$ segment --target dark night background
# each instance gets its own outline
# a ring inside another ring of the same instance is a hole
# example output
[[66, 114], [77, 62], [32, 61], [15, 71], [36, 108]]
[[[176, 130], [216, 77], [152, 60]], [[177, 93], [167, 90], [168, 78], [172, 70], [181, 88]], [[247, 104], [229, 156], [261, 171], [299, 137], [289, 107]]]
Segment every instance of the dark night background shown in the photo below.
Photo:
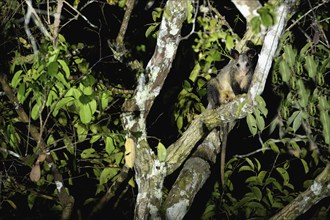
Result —
[[[82, 18], [71, 22], [61, 29], [60, 33], [65, 36], [66, 40], [71, 44], [82, 42], [87, 46], [80, 52], [91, 65], [98, 62], [93, 69], [94, 74], [114, 86], [120, 84], [126, 89], [135, 89], [135, 73], [131, 73], [128, 67], [114, 60], [111, 50], [108, 45], [107, 40], [114, 41], [118, 33], [124, 11], [118, 7], [93, 3], [81, 11], [91, 22], [101, 28], [97, 30], [91, 29]], [[159, 96], [157, 97], [149, 115], [147, 123], [148, 127], [148, 135], [157, 139], [150, 138], [150, 145], [155, 146], [158, 139], [167, 147], [180, 136], [173, 118], [173, 113], [178, 95], [182, 88], [183, 81], [187, 79], [194, 65], [196, 56], [191, 47], [194, 42], [193, 36], [186, 40], [181, 41], [170, 73]], [[146, 1], [138, 1], [134, 9], [125, 38], [126, 48], [131, 48], [132, 57], [142, 59], [145, 67], [155, 48], [156, 39], [150, 37], [146, 39], [145, 34], [148, 27], [146, 24], [152, 23], [151, 12], [155, 7], [164, 7], [165, 1], [156, 1], [152, 8], [145, 9]], [[244, 118], [243, 120], [239, 121], [228, 137], [227, 160], [236, 155], [244, 155], [261, 147], [258, 139], [251, 136]], [[75, 203], [78, 213], [74, 213], [74, 218], [88, 215], [93, 204], [84, 206], [85, 199], [95, 197], [94, 186], [99, 180], [85, 177], [75, 178], [72, 186], [68, 186], [71, 194], [75, 197]], [[133, 219], [135, 197], [137, 193], [136, 188], [127, 190], [121, 201], [117, 204], [116, 198], [110, 201], [107, 209], [99, 215], [99, 219]], [[213, 167], [211, 176], [197, 196], [188, 214], [184, 219], [192, 219], [202, 215], [206, 204], [213, 190], [214, 183], [220, 179], [219, 172], [219, 160]], [[214, 5], [224, 16], [241, 38], [245, 31], [244, 20], [230, 0], [214, 1]], [[21, 204], [17, 204], [20, 208], [20, 212], [15, 216], [10, 216], [14, 219], [41, 219], [50, 208], [48, 203], [39, 198], [35, 201], [41, 205], [36, 206], [39, 210], [30, 211], [27, 205], [26, 197], [22, 196]], [[266, 102], [269, 113], [265, 124], [269, 124], [278, 113], [278, 107], [282, 98], [274, 94], [270, 75], [262, 96]], [[295, 190], [303, 190], [303, 181], [311, 177], [303, 173], [303, 169], [296, 169], [295, 177], [290, 179], [295, 186], [301, 186]], [[265, 169], [270, 169], [273, 164], [268, 161], [274, 161], [274, 154], [265, 152], [258, 157]], [[0, 59], [5, 60], [8, 52], [15, 48], [15, 45], [6, 45], [6, 48], [1, 47]], [[166, 178], [165, 186], [170, 187], [176, 179], [179, 171]], [[299, 30], [295, 30], [297, 47], [301, 46], [305, 41]], [[2, 205], [0, 212], [0, 219], [8, 219], [10, 214], [6, 212], [6, 205]], [[241, 177], [233, 180], [237, 190], [245, 185], [239, 180], [247, 178]], [[185, 26], [182, 31], [182, 37], [190, 32], [192, 26]], [[135, 47], [142, 44], [146, 46], [146, 52], [138, 52]], [[63, 12], [63, 19], [70, 18], [71, 14]], [[291, 167], [302, 166], [297, 160], [297, 163], [292, 162]], [[280, 157], [283, 161], [290, 160], [292, 156]], [[247, 192], [238, 190], [236, 191], [238, 197]], [[216, 64], [220, 69], [227, 61]], [[22, 19], [17, 18], [17, 25], [22, 25]], [[203, 97], [203, 105], [207, 105], [206, 97]], [[46, 216], [50, 219], [57, 219], [57, 217]], [[6, 68], [2, 61], [0, 68]], [[40, 10], [44, 9], [45, 5], [40, 5]], [[322, 203], [330, 203], [328, 198]], [[27, 174], [30, 170], [26, 169], [23, 173]], [[120, 113], [120, 102], [117, 107]], [[263, 134], [265, 139], [268, 134]], [[112, 208], [116, 204], [118, 208]]]

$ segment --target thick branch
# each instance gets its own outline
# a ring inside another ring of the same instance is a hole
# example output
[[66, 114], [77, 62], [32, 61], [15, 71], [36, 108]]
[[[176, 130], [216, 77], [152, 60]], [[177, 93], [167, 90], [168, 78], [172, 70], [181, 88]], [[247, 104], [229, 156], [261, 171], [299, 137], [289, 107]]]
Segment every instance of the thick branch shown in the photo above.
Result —
[[249, 93], [248, 98], [239, 97], [227, 105], [224, 105], [215, 110], [207, 110], [193, 121], [187, 130], [183, 133], [181, 137], [167, 149], [168, 153], [167, 161], [168, 169], [168, 174], [169, 174], [176, 170], [184, 161], [188, 157], [195, 145], [205, 134], [206, 127], [211, 131], [214, 127], [219, 126], [225, 123], [231, 122], [244, 117], [250, 112], [252, 112], [252, 106], [249, 106], [256, 96], [261, 94], [263, 92], [266, 82], [280, 37], [287, 20], [289, 9], [293, 3], [290, 0], [289, 3], [284, 3], [277, 8], [277, 23], [267, 31], [264, 44], [260, 54]]
[[146, 70], [147, 75], [141, 74], [138, 80], [138, 84], [135, 95], [132, 99], [124, 104], [124, 111], [129, 112], [137, 110], [143, 112], [145, 119], [150, 109], [154, 100], [158, 95], [171, 68], [173, 60], [174, 60], [181, 36], [180, 34], [182, 25], [186, 18], [187, 2], [185, 1], [179, 2], [172, 0], [168, 1], [164, 10], [166, 12], [162, 19], [156, 45], [155, 51], [147, 65]]
[[[287, 22], [289, 10], [293, 3], [283, 3], [277, 8], [276, 13], [277, 23], [269, 29], [264, 39], [264, 43], [261, 51], [259, 57], [258, 62], [256, 66], [253, 79], [252, 84], [250, 88], [250, 94], [253, 101], [255, 96], [259, 95], [263, 92], [266, 80], [274, 59], [275, 53], [277, 49], [280, 38], [283, 32], [285, 26]], [[259, 83], [255, 83], [258, 81]]]
[[163, 205], [163, 211], [165, 215], [165, 219], [182, 219], [185, 215], [189, 209], [196, 195], [201, 188], [209, 177], [211, 172], [210, 169], [210, 163], [213, 164], [216, 162], [216, 157], [220, 150], [219, 137], [219, 133], [214, 129], [205, 139], [199, 146], [195, 153], [186, 162], [171, 190], [168, 195]]
[[273, 220], [295, 219], [299, 216], [303, 214], [313, 206], [323, 199], [330, 196], [330, 162], [324, 169], [316, 178], [311, 186], [297, 197], [279, 212], [270, 219]]
[[195, 145], [199, 141], [210, 131], [217, 127], [244, 117], [250, 112], [252, 112], [252, 106], [248, 103], [246, 103], [246, 96], [239, 96], [231, 102], [216, 109], [210, 109], [203, 112], [202, 114], [195, 118], [188, 128], [176, 142], [169, 146], [167, 150], [168, 154], [166, 161], [168, 169], [168, 174], [170, 174], [180, 167], [185, 160], [190, 154]]

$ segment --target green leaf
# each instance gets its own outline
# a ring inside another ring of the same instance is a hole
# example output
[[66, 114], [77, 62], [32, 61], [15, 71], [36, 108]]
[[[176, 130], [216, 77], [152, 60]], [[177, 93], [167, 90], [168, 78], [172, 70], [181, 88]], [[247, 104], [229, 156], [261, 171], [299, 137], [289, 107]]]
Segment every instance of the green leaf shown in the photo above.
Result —
[[104, 92], [102, 93], [101, 94], [101, 99], [100, 97], [101, 103], [101, 109], [104, 110], [108, 107], [109, 102], [111, 99], [110, 95]]
[[260, 14], [262, 24], [267, 27], [268, 27], [272, 26], [274, 22], [273, 19], [272, 15], [269, 13], [264, 13]]
[[267, 178], [265, 184], [266, 185], [273, 184], [271, 185], [280, 191], [282, 191], [283, 188], [281, 184], [274, 178], [270, 177], [271, 178]]
[[260, 171], [261, 167], [261, 165], [258, 159], [257, 158], [253, 158], [255, 162], [256, 165], [257, 163], [256, 167], [257, 165], [257, 171]]
[[67, 81], [64, 76], [61, 72], [58, 72], [55, 76], [56, 79], [63, 84], [66, 88], [70, 88], [70, 85]]
[[106, 137], [105, 142], [106, 147], [105, 145], [106, 152], [110, 155], [114, 150], [115, 148], [114, 142], [112, 137]]
[[272, 206], [273, 206], [274, 200], [272, 192], [269, 188], [266, 188], [267, 193], [267, 197], [271, 205]]
[[179, 130], [181, 130], [183, 126], [183, 117], [181, 116], [179, 116], [176, 121], [177, 122], [177, 126]]
[[67, 64], [64, 60], [59, 59], [56, 61], [58, 61], [61, 66], [61, 67], [63, 70], [65, 74], [65, 75], [67, 79], [70, 75], [70, 70]]
[[31, 117], [34, 121], [35, 120], [39, 118], [39, 113], [40, 107], [38, 103], [38, 101], [33, 107], [31, 111]]
[[[17, 207], [15, 203], [11, 200], [3, 200], [6, 201], [13, 209], [17, 209]], [[32, 193], [31, 192], [29, 196], [33, 194], [34, 193]], [[31, 208], [30, 207], [30, 209], [31, 209]]]
[[236, 38], [235, 38], [231, 35], [228, 34], [226, 37], [226, 39], [225, 43], [226, 41], [225, 45], [228, 50], [232, 49], [234, 46], [234, 40], [236, 40]]
[[90, 86], [86, 86], [88, 87], [83, 87], [83, 91], [82, 89], [83, 94], [88, 96], [93, 94], [93, 88]]
[[53, 77], [57, 75], [59, 67], [58, 68], [58, 63], [56, 61], [49, 63], [49, 65], [47, 67], [47, 73], [51, 76]]
[[300, 127], [302, 123], [302, 113], [300, 110], [299, 112], [295, 118], [293, 122], [293, 131], [296, 132]]
[[248, 126], [250, 131], [253, 136], [256, 135], [257, 131], [257, 124], [256, 120], [251, 113], [249, 113], [246, 118]]
[[216, 212], [216, 206], [214, 204], [208, 203], [204, 211], [201, 219], [211, 219], [215, 216]]
[[269, 134], [272, 134], [276, 128], [278, 126], [279, 126], [280, 119], [277, 117], [276, 116], [270, 124], [269, 130]]
[[188, 24], [192, 23], [193, 21], [193, 11], [194, 7], [192, 6], [192, 2], [190, 1], [188, 1], [187, 13], [186, 17], [187, 15], [187, 20]]
[[273, 152], [278, 153], [280, 153], [278, 146], [272, 141], [269, 141], [268, 143]]
[[300, 78], [297, 82], [298, 89], [298, 93], [300, 98], [298, 101], [301, 106], [301, 107], [305, 108], [308, 104], [308, 102], [310, 94], [308, 90], [306, 90], [305, 86], [302, 80]]
[[257, 97], [256, 95], [256, 100], [258, 104], [258, 108], [261, 113], [266, 117], [268, 113], [268, 109], [266, 107], [266, 103], [262, 97], [263, 96], [258, 95]]
[[289, 175], [287, 171], [288, 170], [283, 169], [285, 168], [277, 167], [276, 169], [279, 174], [280, 174], [283, 179], [284, 182], [283, 183], [284, 186], [287, 186], [289, 183]]
[[119, 165], [122, 160], [124, 157], [124, 153], [122, 152], [118, 153], [116, 153], [111, 155], [110, 158], [115, 160], [115, 164], [118, 165]]
[[327, 111], [321, 110], [320, 113], [320, 120], [322, 124], [323, 130], [322, 129], [323, 135], [325, 142], [326, 143], [328, 144], [329, 148], [328, 150], [330, 151], [330, 121], [329, 112]]
[[192, 82], [195, 82], [199, 74], [201, 67], [200, 69], [200, 65], [197, 61], [196, 63], [193, 70], [191, 72], [189, 78]]
[[318, 150], [313, 150], [312, 154], [311, 155], [313, 159], [316, 166], [319, 164], [319, 154]]
[[92, 115], [96, 112], [97, 108], [97, 103], [95, 99], [91, 100], [88, 104]]
[[317, 72], [317, 74], [316, 81], [319, 86], [324, 86], [325, 82], [325, 79], [323, 74], [319, 72]]
[[300, 161], [301, 161], [304, 168], [305, 173], [306, 175], [309, 171], [309, 167], [307, 163], [304, 159], [300, 159]]
[[151, 25], [150, 25], [146, 31], [145, 33], [145, 37], [147, 38], [151, 35], [150, 34], [154, 32], [157, 27], [158, 27], [159, 23], [155, 23]]
[[46, 105], [48, 107], [52, 105], [54, 100], [56, 100], [58, 97], [55, 91], [54, 90], [50, 90], [47, 98]]
[[258, 187], [254, 186], [252, 188], [251, 186], [251, 191], [252, 191], [255, 197], [258, 201], [261, 201], [262, 197], [262, 193], [260, 189]]
[[281, 75], [283, 81], [287, 83], [287, 81], [288, 83], [290, 78], [291, 72], [290, 68], [289, 66], [285, 60], [283, 58], [280, 62], [279, 67], [279, 71]]
[[251, 159], [247, 158], [244, 159], [248, 162], [249, 165], [252, 169], [253, 171], [255, 167], [254, 164]]
[[247, 183], [252, 183], [252, 185], [258, 182], [258, 177], [256, 176], [251, 176], [245, 180], [245, 183], [249, 184]]
[[78, 140], [80, 141], [84, 141], [87, 137], [88, 131], [84, 125], [80, 123], [79, 123], [74, 126], [77, 128]]
[[253, 18], [252, 18], [250, 22], [251, 23], [252, 31], [255, 33], [260, 33], [261, 29], [261, 19], [257, 16]]
[[323, 95], [322, 95], [318, 97], [318, 101], [320, 110], [329, 110], [330, 106], [327, 100], [327, 97]]
[[82, 159], [95, 158], [95, 153], [96, 153], [95, 149], [91, 148], [90, 148], [83, 150], [81, 154], [81, 157]]
[[58, 114], [58, 111], [66, 105], [73, 101], [75, 99], [72, 97], [65, 97], [61, 99], [55, 106], [53, 113], [52, 113], [54, 117]]
[[252, 167], [251, 169], [251, 166], [243, 165], [245, 166], [241, 166], [238, 172], [247, 171], [254, 171]]
[[300, 112], [301, 111], [296, 111], [292, 113], [292, 114], [287, 121], [287, 124], [290, 125], [291, 125], [291, 124], [295, 119]]
[[152, 18], [155, 23], [157, 20], [157, 18], [160, 18], [162, 14], [163, 9], [161, 8], [155, 8], [153, 12], [152, 10]]
[[166, 159], [167, 155], [167, 151], [164, 145], [160, 142], [159, 141], [157, 148], [157, 156], [159, 160], [159, 161], [164, 162]]
[[267, 173], [267, 171], [263, 171], [265, 170], [259, 172], [261, 173], [258, 174], [258, 178], [260, 181], [260, 183], [262, 183]]
[[264, 119], [261, 115], [260, 111], [258, 109], [254, 109], [254, 113], [258, 129], [260, 130], [258, 131], [263, 131], [265, 127], [265, 123]]
[[102, 136], [103, 135], [96, 134], [98, 135], [93, 135], [90, 140], [90, 143], [94, 143], [99, 140]]
[[292, 49], [292, 46], [291, 45], [288, 45], [284, 46], [284, 52], [283, 56], [285, 61], [286, 61], [290, 68], [293, 68], [295, 66], [296, 62], [296, 57], [297, 53], [296, 50]]
[[90, 106], [87, 104], [81, 104], [80, 107], [79, 113], [80, 119], [82, 123], [87, 124], [91, 121], [92, 117]]
[[21, 83], [19, 86], [17, 93], [17, 98], [20, 103], [24, 103], [24, 101], [28, 94], [25, 89], [25, 83]]
[[19, 83], [22, 78], [21, 75], [23, 71], [24, 70], [18, 70], [14, 75], [12, 79], [11, 84], [12, 88], [15, 89]]
[[312, 42], [310, 42], [306, 44], [305, 45], [300, 51], [300, 57], [305, 57], [307, 53], [308, 54], [309, 54], [312, 46], [313, 47], [314, 47], [314, 43]]
[[314, 60], [314, 56], [311, 56], [309, 55], [305, 57], [305, 67], [307, 70], [308, 74], [310, 78], [314, 78], [317, 72], [318, 62], [318, 60]]
[[106, 168], [101, 172], [100, 179], [100, 184], [102, 185], [106, 183], [115, 176], [116, 176], [118, 172], [121, 169], [117, 168]]

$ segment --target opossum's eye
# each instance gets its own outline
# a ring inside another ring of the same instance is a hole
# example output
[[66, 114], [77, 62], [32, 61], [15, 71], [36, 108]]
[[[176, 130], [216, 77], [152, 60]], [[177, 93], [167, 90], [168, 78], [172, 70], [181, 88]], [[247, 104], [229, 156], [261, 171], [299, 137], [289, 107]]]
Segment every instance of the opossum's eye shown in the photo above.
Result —
[[238, 67], [240, 67], [240, 64], [238, 63], [235, 65]]

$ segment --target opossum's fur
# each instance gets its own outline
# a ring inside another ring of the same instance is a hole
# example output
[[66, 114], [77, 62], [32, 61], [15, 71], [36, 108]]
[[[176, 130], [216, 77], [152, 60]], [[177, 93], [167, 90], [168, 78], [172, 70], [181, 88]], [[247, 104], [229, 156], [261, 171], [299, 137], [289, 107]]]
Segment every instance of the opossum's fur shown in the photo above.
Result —
[[[249, 89], [255, 66], [255, 60], [254, 60], [256, 53], [255, 49], [250, 49], [245, 52], [240, 54], [237, 50], [232, 50], [231, 55], [233, 59], [222, 69], [220, 71], [216, 77], [211, 79], [207, 85], [208, 108], [215, 108], [223, 104], [230, 102], [237, 95], [241, 93], [246, 93]], [[224, 172], [227, 138], [229, 131], [230, 124], [227, 124], [221, 127], [223, 132], [221, 139], [222, 143], [220, 168], [221, 182], [224, 187]]]
[[255, 64], [254, 63], [254, 58], [256, 54], [255, 49], [250, 49], [240, 55], [238, 51], [234, 50], [231, 51], [231, 56], [234, 58], [222, 69], [220, 71], [216, 77], [210, 80], [207, 86], [207, 91], [209, 106], [209, 108], [214, 108], [227, 103], [233, 99], [237, 94], [246, 93], [250, 85], [252, 77]]

